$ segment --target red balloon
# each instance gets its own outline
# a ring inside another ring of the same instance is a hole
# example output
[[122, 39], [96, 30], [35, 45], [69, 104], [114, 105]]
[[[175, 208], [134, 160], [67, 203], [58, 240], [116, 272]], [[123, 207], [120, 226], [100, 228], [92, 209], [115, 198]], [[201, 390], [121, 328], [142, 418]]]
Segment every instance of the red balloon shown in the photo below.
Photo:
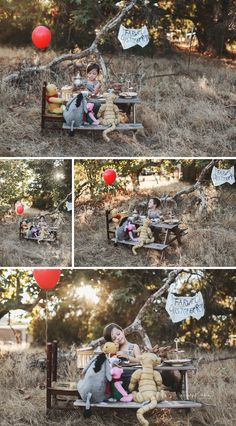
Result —
[[106, 184], [109, 185], [113, 184], [116, 179], [117, 175], [116, 176], [116, 171], [113, 169], [106, 169], [103, 174], [103, 179]]
[[22, 203], [18, 203], [20, 204], [17, 204], [15, 209], [16, 213], [16, 214], [21, 215], [24, 213], [24, 205]]
[[51, 32], [47, 27], [43, 26], [38, 26], [33, 30], [32, 35], [32, 40], [34, 44], [37, 48], [43, 49], [47, 47], [50, 44], [51, 40]]
[[38, 285], [41, 289], [48, 290], [53, 289], [57, 284], [59, 280], [61, 274], [61, 270], [59, 269], [34, 269], [33, 272], [34, 279], [35, 279]]

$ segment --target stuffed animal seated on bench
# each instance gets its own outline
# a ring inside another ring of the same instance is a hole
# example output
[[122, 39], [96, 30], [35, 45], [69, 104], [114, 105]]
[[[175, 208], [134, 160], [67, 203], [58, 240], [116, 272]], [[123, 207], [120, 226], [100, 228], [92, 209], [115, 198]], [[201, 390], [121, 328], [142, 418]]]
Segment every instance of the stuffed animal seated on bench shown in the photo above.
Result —
[[[132, 374], [129, 389], [133, 394], [133, 398], [135, 402], [142, 403], [146, 401], [150, 401], [150, 402], [137, 410], [137, 417], [140, 424], [144, 426], [148, 426], [149, 422], [144, 418], [143, 414], [155, 408], [158, 402], [164, 400], [166, 396], [164, 391], [162, 389], [162, 380], [161, 376], [159, 372], [154, 370], [154, 366], [155, 366], [161, 363], [161, 359], [152, 353], [145, 353], [141, 355], [140, 360], [142, 365], [142, 369], [138, 369]], [[134, 390], [138, 384], [138, 391], [134, 391]]]
[[110, 363], [105, 353], [103, 352], [98, 355], [92, 358], [87, 365], [83, 370], [84, 378], [79, 381], [77, 386], [79, 394], [82, 400], [86, 402], [85, 417], [91, 416], [90, 403], [98, 403], [103, 401], [106, 399], [107, 395], [106, 396], [107, 383], [112, 381], [111, 368]]
[[138, 242], [137, 245], [133, 246], [132, 249], [133, 254], [135, 255], [137, 254], [136, 251], [137, 249], [142, 247], [146, 244], [148, 244], [154, 242], [154, 238], [152, 232], [150, 228], [151, 223], [152, 223], [150, 219], [148, 218], [147, 217], [144, 221], [143, 225], [141, 226], [137, 229], [137, 233], [139, 236]]
[[70, 136], [74, 136], [74, 127], [78, 127], [84, 124], [84, 116], [88, 111], [87, 107], [87, 103], [82, 93], [79, 93], [78, 95], [74, 97], [70, 100], [68, 102], [63, 113], [64, 118], [67, 125], [70, 126]]
[[58, 95], [58, 90], [55, 84], [48, 83], [46, 87], [46, 99], [47, 111], [50, 113], [57, 114], [61, 114], [63, 113], [64, 105], [63, 106], [64, 101], [61, 97], [60, 99]]
[[101, 106], [98, 113], [98, 117], [100, 118], [100, 122], [102, 125], [109, 126], [108, 129], [103, 130], [103, 136], [105, 140], [109, 142], [110, 138], [106, 135], [116, 129], [116, 125], [119, 124], [120, 120], [119, 115], [119, 108], [114, 103], [115, 98], [116, 100], [116, 96], [112, 93], [104, 93], [104, 98], [106, 99], [106, 103], [102, 105]]

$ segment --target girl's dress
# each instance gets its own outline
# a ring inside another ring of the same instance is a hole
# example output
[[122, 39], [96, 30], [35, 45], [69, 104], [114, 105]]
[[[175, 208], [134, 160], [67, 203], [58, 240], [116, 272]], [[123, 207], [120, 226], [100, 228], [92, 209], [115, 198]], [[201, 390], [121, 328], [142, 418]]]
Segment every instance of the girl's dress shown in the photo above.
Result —
[[[123, 383], [123, 388], [128, 392], [129, 392], [128, 387], [130, 382], [131, 376], [134, 371], [135, 370], [131, 368], [133, 367], [126, 367], [123, 372], [121, 379]], [[127, 351], [123, 351], [125, 354], [131, 357], [134, 357], [134, 344], [133, 344], [129, 342]]]
[[159, 218], [161, 214], [161, 211], [157, 209], [157, 210], [148, 209], [148, 214], [147, 212], [148, 218], [153, 219]]
[[96, 86], [100, 85], [99, 84], [99, 82], [98, 81], [90, 82], [86, 80], [85, 84], [87, 88], [88, 91], [93, 92], [95, 90]]

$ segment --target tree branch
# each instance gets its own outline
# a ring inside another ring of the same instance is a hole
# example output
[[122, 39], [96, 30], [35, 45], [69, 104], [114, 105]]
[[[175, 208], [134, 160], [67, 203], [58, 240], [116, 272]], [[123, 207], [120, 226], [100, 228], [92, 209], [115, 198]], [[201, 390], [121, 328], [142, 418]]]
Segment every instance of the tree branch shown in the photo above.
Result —
[[218, 161], [214, 159], [212, 159], [202, 170], [195, 184], [190, 187], [191, 188], [186, 188], [176, 193], [172, 198], [175, 200], [181, 196], [185, 194], [188, 194], [193, 192], [196, 190], [200, 190], [201, 186], [201, 185], [206, 174], [209, 169], [214, 166], [214, 164]]
[[[142, 321], [147, 311], [156, 301], [159, 297], [167, 291], [172, 283], [174, 283], [178, 275], [184, 272], [184, 270], [175, 270], [169, 272], [168, 276], [163, 285], [163, 286], [148, 298], [136, 316], [132, 324], [124, 329], [125, 336], [135, 332], [139, 334], [143, 342], [144, 346], [148, 348], [148, 349], [152, 349], [152, 345], [150, 340], [145, 330], [142, 325]], [[104, 338], [102, 337], [98, 339], [90, 342], [91, 347], [96, 347], [104, 343]]]
[[134, 7], [138, 0], [130, 0], [124, 7], [98, 31], [95, 38], [90, 47], [78, 53], [74, 54], [64, 54], [57, 57], [52, 60], [48, 63], [44, 65], [29, 67], [11, 74], [3, 78], [3, 83], [7, 83], [19, 80], [19, 79], [32, 74], [39, 74], [53, 68], [60, 63], [66, 61], [73, 60], [77, 60], [89, 56], [93, 54], [98, 55], [101, 62], [101, 67], [104, 74], [104, 78], [105, 82], [108, 77], [106, 68], [105, 63], [98, 49], [98, 46], [103, 36], [120, 23], [124, 16]]

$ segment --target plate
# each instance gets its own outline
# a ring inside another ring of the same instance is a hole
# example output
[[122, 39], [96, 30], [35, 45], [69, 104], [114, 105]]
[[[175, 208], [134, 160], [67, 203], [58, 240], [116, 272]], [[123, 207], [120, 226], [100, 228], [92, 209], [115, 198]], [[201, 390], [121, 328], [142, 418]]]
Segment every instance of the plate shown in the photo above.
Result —
[[119, 93], [120, 98], [121, 97], [128, 98], [132, 98], [137, 96], [137, 92], [123, 92]]
[[163, 364], [165, 364], [173, 366], [183, 366], [191, 363], [191, 361], [193, 360], [185, 358], [187, 359], [170, 359], [162, 361], [165, 363]]
[[179, 223], [179, 220], [177, 219], [168, 219], [164, 220], [164, 223], [171, 224], [175, 224]]

